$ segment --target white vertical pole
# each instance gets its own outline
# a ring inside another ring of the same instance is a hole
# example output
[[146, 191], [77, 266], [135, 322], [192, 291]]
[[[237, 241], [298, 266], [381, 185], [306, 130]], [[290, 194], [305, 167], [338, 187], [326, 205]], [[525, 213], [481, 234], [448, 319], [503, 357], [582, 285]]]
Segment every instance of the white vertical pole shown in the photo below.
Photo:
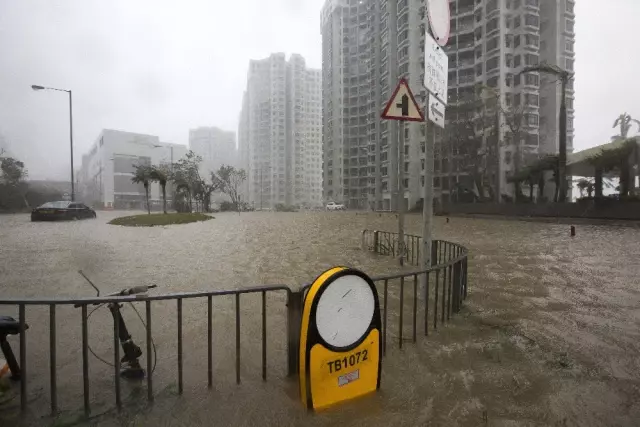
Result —
[[405, 214], [404, 197], [405, 190], [404, 185], [404, 179], [405, 175], [404, 170], [404, 152], [405, 126], [404, 121], [400, 121], [398, 127], [398, 172], [397, 181], [398, 179], [397, 187], [398, 191], [396, 203], [397, 203], [398, 215], [398, 240], [399, 264], [402, 266], [404, 262], [405, 244], [404, 246], [404, 218]]
[[[423, 195], [423, 222], [422, 239], [423, 243], [422, 254], [422, 268], [427, 270], [431, 265], [431, 254], [433, 207], [433, 186], [434, 164], [434, 151], [435, 127], [429, 125], [428, 112], [430, 95], [427, 90], [424, 110], [425, 124], [425, 165]], [[430, 137], [430, 132], [433, 132], [433, 137]], [[424, 278], [426, 283], [426, 274]]]

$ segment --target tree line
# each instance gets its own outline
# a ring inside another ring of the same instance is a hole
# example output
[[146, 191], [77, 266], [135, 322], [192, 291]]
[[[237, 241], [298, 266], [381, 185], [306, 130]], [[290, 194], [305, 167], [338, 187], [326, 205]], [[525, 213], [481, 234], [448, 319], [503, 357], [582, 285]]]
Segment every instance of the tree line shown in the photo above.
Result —
[[[503, 99], [495, 88], [478, 84], [458, 104], [449, 106], [447, 113], [447, 125], [442, 132], [441, 143], [436, 145], [436, 158], [444, 159], [441, 168], [449, 190], [449, 202], [473, 200], [459, 200], [464, 194], [475, 201], [512, 201], [510, 197], [500, 191], [500, 159], [501, 148], [510, 147], [508, 163], [513, 163], [513, 175], [517, 175], [525, 163], [531, 161], [535, 154], [526, 149], [525, 139], [529, 108], [526, 99], [518, 99], [517, 104], [514, 98], [510, 97]], [[454, 173], [465, 173], [469, 178], [468, 187], [454, 183]], [[517, 199], [522, 194], [521, 181], [512, 181]]]
[[14, 157], [10, 156], [2, 149], [0, 149], [0, 212], [16, 212], [30, 209], [33, 206], [38, 206], [48, 201], [61, 199], [62, 195], [59, 191], [50, 189], [34, 188], [27, 183], [28, 171], [24, 162]]
[[171, 182], [173, 193], [172, 197], [174, 208], [181, 212], [194, 212], [194, 205], [196, 210], [203, 210], [210, 213], [211, 197], [214, 192], [219, 191], [228, 196], [231, 200], [232, 208], [236, 211], [246, 210], [246, 204], [241, 201], [240, 187], [247, 177], [245, 170], [228, 165], [222, 165], [217, 171], [213, 172], [207, 177], [201, 177], [199, 167], [203, 157], [196, 155], [193, 151], [189, 151], [186, 156], [172, 165], [135, 165], [132, 182], [143, 184], [145, 191], [145, 197], [148, 213], [151, 213], [149, 198], [149, 187], [152, 182], [157, 182], [161, 188], [163, 203], [163, 212], [167, 214], [167, 185]]
[[[553, 202], [561, 202], [559, 191], [561, 178], [559, 173], [560, 157], [557, 153], [544, 153], [539, 151], [539, 143], [548, 138], [555, 138], [555, 129], [540, 130], [538, 143], [528, 145], [529, 114], [534, 112], [535, 100], [528, 98], [529, 94], [501, 96], [496, 89], [478, 84], [456, 104], [450, 105], [447, 110], [447, 125], [441, 133], [442, 137], [436, 145], [436, 159], [441, 159], [442, 164], [436, 164], [436, 169], [440, 168], [449, 191], [449, 203], [479, 201], [534, 202], [534, 186], [538, 191], [537, 202], [547, 202], [543, 191], [549, 181], [554, 184]], [[597, 171], [601, 168], [605, 173], [618, 172], [621, 178], [620, 196], [630, 195], [633, 182], [626, 161], [635, 149], [635, 157], [640, 159], [640, 154], [633, 143], [629, 142], [614, 150], [607, 150], [588, 159]], [[613, 140], [628, 141], [630, 129], [635, 125], [640, 132], [640, 122], [625, 113], [617, 117], [613, 127], [619, 129], [619, 135], [613, 136]], [[508, 184], [513, 186], [515, 197], [500, 193], [500, 155], [502, 148], [507, 148], [505, 161], [513, 166], [507, 178]], [[595, 187], [608, 186], [607, 182], [597, 178], [578, 180], [579, 191], [591, 194]], [[466, 186], [460, 183], [454, 183], [454, 175], [461, 173], [468, 176]]]

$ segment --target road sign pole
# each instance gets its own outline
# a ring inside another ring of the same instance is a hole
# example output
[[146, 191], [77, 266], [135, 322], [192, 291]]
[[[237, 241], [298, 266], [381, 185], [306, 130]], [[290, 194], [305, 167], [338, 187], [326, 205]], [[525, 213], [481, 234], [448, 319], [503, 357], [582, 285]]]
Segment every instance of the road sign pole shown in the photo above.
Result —
[[[425, 114], [425, 165], [423, 195], [423, 222], [422, 239], [423, 243], [422, 254], [422, 266], [424, 270], [431, 266], [431, 254], [433, 207], [433, 189], [434, 157], [435, 125], [430, 125], [428, 115]], [[427, 91], [425, 102], [425, 110], [428, 109], [430, 93]], [[423, 275], [425, 286], [426, 286], [427, 275]]]
[[423, 115], [406, 81], [403, 77], [398, 84], [386, 106], [381, 116], [382, 119], [391, 120], [397, 120], [401, 122], [398, 126], [398, 132], [396, 136], [397, 150], [397, 172], [395, 175], [397, 182], [396, 186], [392, 189], [396, 194], [395, 199], [396, 207], [398, 214], [398, 252], [400, 265], [403, 265], [405, 252], [404, 235], [404, 217], [405, 207], [404, 198], [405, 194], [404, 181], [404, 150], [405, 128], [404, 121], [416, 121], [420, 122], [426, 119], [426, 114]]
[[404, 152], [405, 126], [404, 121], [400, 121], [398, 125], [398, 156], [397, 193], [397, 200], [396, 200], [398, 212], [398, 244], [399, 264], [403, 267], [404, 261], [405, 246], [404, 243], [404, 220], [405, 212], [404, 195], [405, 191], [404, 184], [405, 171], [404, 170]]

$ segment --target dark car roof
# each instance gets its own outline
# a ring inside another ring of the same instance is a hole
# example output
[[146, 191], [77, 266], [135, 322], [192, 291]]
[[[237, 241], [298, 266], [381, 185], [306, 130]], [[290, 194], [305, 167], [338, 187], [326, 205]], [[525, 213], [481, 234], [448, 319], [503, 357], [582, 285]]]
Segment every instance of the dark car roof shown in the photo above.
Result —
[[77, 201], [56, 201], [44, 203], [44, 204], [38, 207], [39, 208], [52, 208], [63, 209], [67, 208], [72, 204], [76, 204], [85, 206], [90, 207], [83, 202], [75, 200]]
[[42, 208], [66, 208], [73, 202], [67, 201], [55, 201], [53, 202], [47, 202], [40, 206]]

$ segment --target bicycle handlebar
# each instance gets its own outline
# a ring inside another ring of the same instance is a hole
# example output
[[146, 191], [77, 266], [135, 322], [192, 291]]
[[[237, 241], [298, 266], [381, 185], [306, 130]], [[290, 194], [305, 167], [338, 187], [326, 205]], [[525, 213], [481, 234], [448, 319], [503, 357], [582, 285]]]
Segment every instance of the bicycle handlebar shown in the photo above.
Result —
[[144, 293], [148, 291], [148, 289], [156, 288], [158, 286], [156, 285], [144, 285], [140, 286], [135, 286], [131, 288], [121, 290], [121, 291], [114, 293], [105, 295], [108, 296], [126, 296], [135, 294]]
[[[105, 297], [114, 296], [126, 296], [143, 293], [147, 292], [150, 289], [156, 288], [158, 285], [142, 285], [140, 286], [135, 286], [131, 288], [124, 289], [120, 291], [113, 293], [105, 295]], [[83, 304], [74, 304], [74, 307], [79, 307]], [[93, 304], [96, 305], [98, 304]]]

